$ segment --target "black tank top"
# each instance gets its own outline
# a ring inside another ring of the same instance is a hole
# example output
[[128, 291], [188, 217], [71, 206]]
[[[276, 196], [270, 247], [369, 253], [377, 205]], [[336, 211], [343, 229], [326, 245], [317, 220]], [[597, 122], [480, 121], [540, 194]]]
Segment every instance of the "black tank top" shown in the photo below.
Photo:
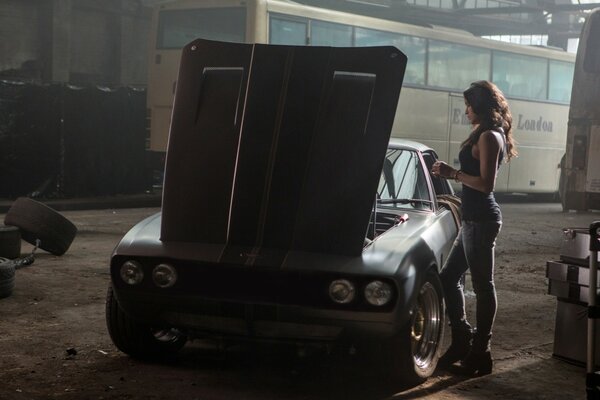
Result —
[[[502, 216], [500, 208], [494, 197], [494, 193], [486, 194], [463, 184], [461, 197], [462, 203], [462, 219], [466, 221], [493, 221], [502, 222]], [[476, 159], [472, 156], [472, 145], [465, 145], [459, 153], [459, 158], [462, 171], [469, 175], [476, 176], [481, 176], [480, 165], [480, 161]], [[500, 150], [497, 169], [499, 168], [504, 157], [504, 145]]]

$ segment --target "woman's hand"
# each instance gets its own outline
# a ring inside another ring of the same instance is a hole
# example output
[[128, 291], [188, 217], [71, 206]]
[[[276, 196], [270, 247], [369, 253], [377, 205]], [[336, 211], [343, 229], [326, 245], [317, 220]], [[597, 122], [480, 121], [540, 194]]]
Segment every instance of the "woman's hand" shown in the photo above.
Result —
[[454, 179], [454, 178], [456, 174], [456, 170], [443, 161], [436, 161], [433, 165], [431, 171], [431, 172], [434, 176], [441, 177], [447, 179]]

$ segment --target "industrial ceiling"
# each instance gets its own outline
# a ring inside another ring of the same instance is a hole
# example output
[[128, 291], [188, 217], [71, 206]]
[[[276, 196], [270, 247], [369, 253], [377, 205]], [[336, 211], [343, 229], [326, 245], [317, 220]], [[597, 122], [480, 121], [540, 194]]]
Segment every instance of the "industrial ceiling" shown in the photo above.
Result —
[[588, 2], [573, 0], [296, 0], [300, 3], [408, 23], [428, 26], [436, 25], [465, 30], [479, 36], [506, 35], [548, 35], [548, 45], [566, 48], [568, 39], [578, 37], [588, 11], [600, 6], [600, 2]]

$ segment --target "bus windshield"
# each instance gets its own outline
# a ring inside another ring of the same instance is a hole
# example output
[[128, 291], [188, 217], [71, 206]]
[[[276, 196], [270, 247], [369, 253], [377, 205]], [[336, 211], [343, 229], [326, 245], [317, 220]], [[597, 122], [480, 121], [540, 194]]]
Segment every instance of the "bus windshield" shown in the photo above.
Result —
[[195, 39], [200, 38], [233, 42], [245, 42], [246, 10], [241, 7], [223, 7], [221, 8], [205, 8], [173, 10], [164, 10], [159, 13], [157, 48], [162, 49], [179, 49]]

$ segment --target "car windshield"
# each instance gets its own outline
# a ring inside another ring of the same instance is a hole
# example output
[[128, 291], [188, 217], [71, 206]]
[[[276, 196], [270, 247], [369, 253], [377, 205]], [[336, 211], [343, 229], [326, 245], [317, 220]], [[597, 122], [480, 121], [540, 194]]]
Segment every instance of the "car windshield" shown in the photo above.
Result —
[[378, 189], [378, 203], [384, 207], [411, 208], [415, 209], [432, 210], [432, 201], [423, 167], [416, 151], [401, 149], [388, 149], [384, 163]]

